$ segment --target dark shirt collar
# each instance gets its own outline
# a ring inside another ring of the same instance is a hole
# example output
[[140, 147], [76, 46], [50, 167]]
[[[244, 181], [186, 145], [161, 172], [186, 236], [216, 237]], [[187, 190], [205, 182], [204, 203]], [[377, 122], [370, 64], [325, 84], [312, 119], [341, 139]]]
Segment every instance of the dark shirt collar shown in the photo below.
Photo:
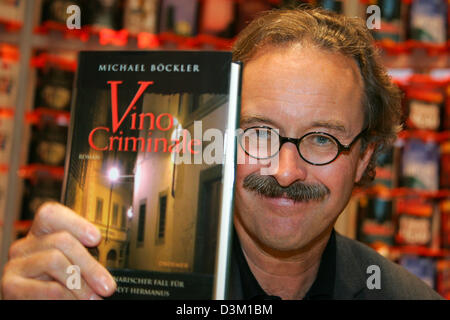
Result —
[[[322, 255], [320, 264], [316, 279], [304, 297], [305, 300], [322, 300], [333, 299], [334, 287], [336, 271], [336, 242], [335, 231], [333, 230], [326, 247]], [[277, 300], [282, 298], [268, 295], [261, 287], [252, 273], [245, 258], [238, 238], [234, 231], [233, 250], [239, 269], [241, 281], [243, 297], [246, 300], [256, 299], [265, 300]]]

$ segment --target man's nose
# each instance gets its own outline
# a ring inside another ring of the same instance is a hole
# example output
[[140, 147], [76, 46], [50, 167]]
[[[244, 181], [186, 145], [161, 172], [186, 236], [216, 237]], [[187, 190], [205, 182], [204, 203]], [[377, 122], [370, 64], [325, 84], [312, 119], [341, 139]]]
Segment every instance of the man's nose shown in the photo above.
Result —
[[286, 187], [298, 180], [303, 181], [306, 179], [306, 166], [307, 164], [300, 156], [296, 146], [292, 143], [285, 143], [278, 154], [279, 160], [278, 167], [276, 171], [273, 175], [281, 186]]

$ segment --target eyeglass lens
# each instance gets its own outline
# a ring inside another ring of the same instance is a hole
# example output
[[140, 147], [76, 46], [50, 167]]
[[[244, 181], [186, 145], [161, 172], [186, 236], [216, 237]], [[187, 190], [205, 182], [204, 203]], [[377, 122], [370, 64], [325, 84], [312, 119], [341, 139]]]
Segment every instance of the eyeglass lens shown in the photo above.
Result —
[[[274, 156], [280, 151], [280, 137], [275, 130], [267, 128], [250, 128], [246, 130], [241, 138], [241, 144], [245, 151], [251, 156], [257, 159], [266, 159]], [[307, 161], [317, 164], [322, 164], [333, 160], [337, 155], [339, 151], [339, 147], [336, 141], [328, 135], [321, 133], [312, 133], [305, 135], [297, 146], [302, 157]]]

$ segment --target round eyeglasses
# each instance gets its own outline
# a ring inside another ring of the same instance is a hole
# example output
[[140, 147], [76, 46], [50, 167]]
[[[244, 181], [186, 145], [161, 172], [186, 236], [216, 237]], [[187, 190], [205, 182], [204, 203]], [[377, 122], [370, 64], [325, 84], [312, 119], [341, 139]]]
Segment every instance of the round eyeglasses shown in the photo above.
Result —
[[256, 159], [262, 160], [271, 158], [278, 154], [284, 143], [289, 142], [295, 144], [301, 158], [308, 163], [314, 165], [325, 165], [331, 163], [339, 156], [341, 152], [346, 152], [350, 151], [351, 147], [365, 132], [367, 128], [361, 131], [353, 140], [350, 144], [346, 145], [341, 144], [338, 139], [328, 133], [320, 132], [310, 132], [299, 138], [282, 137], [275, 129], [264, 126], [256, 126], [247, 128], [240, 134], [239, 141], [241, 146], [246, 154]]

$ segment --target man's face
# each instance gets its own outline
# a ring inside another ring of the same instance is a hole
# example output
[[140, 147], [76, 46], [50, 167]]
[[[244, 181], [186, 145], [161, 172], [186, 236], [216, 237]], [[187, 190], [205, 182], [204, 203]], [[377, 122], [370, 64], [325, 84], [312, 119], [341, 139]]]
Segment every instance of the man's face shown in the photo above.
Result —
[[[262, 48], [257, 55], [245, 65], [243, 76], [241, 122], [241, 129], [261, 125], [278, 129], [281, 136], [298, 138], [312, 131], [324, 132], [332, 135], [345, 145], [349, 144], [363, 128], [364, 117], [362, 103], [363, 83], [357, 66], [354, 61], [341, 55], [307, 47], [296, 46], [289, 48]], [[349, 153], [343, 153], [332, 163], [322, 166], [310, 165], [299, 156], [296, 146], [292, 143], [284, 143], [278, 155], [278, 167], [272, 175], [280, 187], [287, 187], [297, 182], [330, 191], [325, 196], [319, 199], [307, 201], [294, 201], [285, 197], [275, 198], [261, 195], [244, 187], [244, 180], [251, 174], [260, 175], [263, 163], [249, 164], [248, 155], [239, 147], [238, 155], [240, 161], [245, 158], [247, 164], [238, 164], [237, 172], [236, 211], [235, 223], [239, 233], [243, 230], [264, 247], [285, 251], [297, 250], [306, 247], [332, 225], [346, 205], [351, 195], [353, 184], [360, 179], [371, 155], [371, 148], [361, 156], [361, 141], [356, 141]]]

